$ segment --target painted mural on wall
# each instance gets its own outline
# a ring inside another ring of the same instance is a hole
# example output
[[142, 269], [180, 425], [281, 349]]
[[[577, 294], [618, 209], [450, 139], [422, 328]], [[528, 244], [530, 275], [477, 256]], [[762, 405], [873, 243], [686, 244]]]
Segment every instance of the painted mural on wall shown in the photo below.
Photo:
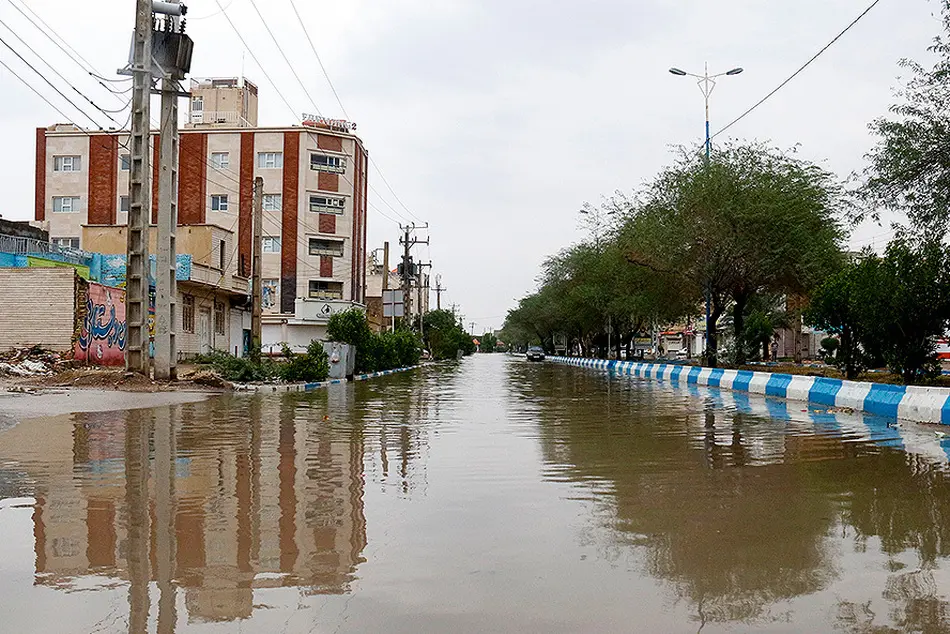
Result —
[[74, 349], [74, 358], [95, 365], [123, 365], [127, 331], [125, 304], [125, 290], [91, 283], [86, 290], [85, 308], [80, 315], [79, 330]]
[[[123, 288], [126, 282], [126, 255], [102, 255], [99, 272], [99, 281], [106, 285]], [[187, 281], [191, 279], [192, 269], [192, 256], [188, 254], [178, 254], [176, 258], [176, 281]], [[154, 286], [156, 269], [156, 255], [150, 255], [149, 283]]]
[[272, 279], [264, 279], [261, 286], [262, 308], [265, 309], [270, 309], [278, 306], [279, 298], [279, 281]]

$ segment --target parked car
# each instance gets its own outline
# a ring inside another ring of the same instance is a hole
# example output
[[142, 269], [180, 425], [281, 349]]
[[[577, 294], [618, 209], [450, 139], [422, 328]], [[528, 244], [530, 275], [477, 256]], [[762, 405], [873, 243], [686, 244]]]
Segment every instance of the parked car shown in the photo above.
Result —
[[545, 354], [544, 350], [540, 347], [535, 346], [528, 349], [526, 355], [528, 361], [543, 361], [545, 358]]

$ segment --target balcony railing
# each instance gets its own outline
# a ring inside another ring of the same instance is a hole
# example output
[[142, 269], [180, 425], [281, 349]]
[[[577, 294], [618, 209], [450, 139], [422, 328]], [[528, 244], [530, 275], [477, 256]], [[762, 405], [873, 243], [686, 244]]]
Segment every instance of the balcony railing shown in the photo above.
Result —
[[229, 124], [237, 126], [241, 125], [242, 121], [239, 113], [234, 111], [191, 111], [190, 124]]
[[22, 255], [54, 255], [62, 261], [79, 265], [87, 264], [88, 254], [82, 250], [59, 247], [49, 242], [30, 238], [0, 234], [0, 252]]

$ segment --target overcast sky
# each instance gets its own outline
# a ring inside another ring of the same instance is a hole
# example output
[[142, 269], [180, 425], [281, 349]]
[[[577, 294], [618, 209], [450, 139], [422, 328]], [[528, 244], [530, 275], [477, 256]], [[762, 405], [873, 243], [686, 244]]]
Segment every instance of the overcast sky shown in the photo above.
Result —
[[[417, 258], [431, 261], [447, 289], [442, 305], [456, 303], [478, 332], [500, 325], [517, 298], [532, 290], [543, 258], [581, 237], [577, 213], [582, 204], [617, 190], [631, 190], [672, 160], [671, 145], [702, 142], [704, 101], [693, 80], [668, 74], [670, 65], [700, 73], [707, 60], [713, 73], [742, 65], [744, 74], [722, 79], [712, 98], [713, 131], [748, 108], [794, 71], [867, 7], [871, 0], [589, 0], [580, 3], [557, 0], [295, 0], [349, 116], [398, 197], [419, 218], [430, 223], [431, 248], [418, 247]], [[925, 49], [940, 27], [936, 0], [883, 0], [861, 22], [794, 81], [728, 132], [730, 138], [769, 140], [780, 146], [800, 145], [800, 156], [822, 163], [843, 176], [863, 168], [863, 156], [873, 143], [866, 124], [886, 111], [901, 72], [896, 63], [902, 57], [926, 58]], [[0, 135], [7, 150], [0, 154], [5, 193], [0, 212], [7, 219], [32, 219], [34, 129], [64, 119], [4, 69], [0, 68]], [[24, 0], [98, 70], [110, 76], [127, 60], [135, 1]], [[314, 108], [267, 33], [249, 0], [220, 0], [265, 69], [245, 55], [244, 74], [260, 86], [260, 125], [289, 125]], [[191, 0], [188, 32], [195, 41], [193, 77], [240, 75], [244, 48], [214, 0]], [[325, 116], [343, 117], [287, 0], [254, 0]], [[120, 108], [122, 102], [93, 82], [5, 0], [0, 3], [0, 19], [79, 88], [104, 108]], [[0, 57], [79, 124], [90, 124], [0, 44]], [[370, 248], [398, 240], [398, 225], [370, 208]], [[392, 207], [413, 221], [373, 170], [371, 204], [400, 221]], [[864, 226], [854, 232], [853, 246], [886, 243], [888, 227]], [[83, 103], [59, 78], [35, 62], [66, 93]], [[22, 52], [24, 47], [0, 25], [0, 36]], [[289, 108], [276, 93], [264, 71], [291, 103]]]

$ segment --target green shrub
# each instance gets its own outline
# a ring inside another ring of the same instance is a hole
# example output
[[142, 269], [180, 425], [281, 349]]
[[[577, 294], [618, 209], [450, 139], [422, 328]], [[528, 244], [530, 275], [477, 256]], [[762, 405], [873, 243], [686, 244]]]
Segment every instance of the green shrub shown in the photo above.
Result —
[[369, 327], [365, 313], [358, 309], [352, 309], [331, 316], [328, 326], [328, 338], [333, 341], [353, 345], [356, 350], [355, 372], [360, 374], [411, 366], [418, 363], [421, 353], [419, 338], [412, 332], [407, 330], [399, 330], [392, 332], [374, 333]]
[[259, 363], [254, 363], [251, 359], [235, 357], [225, 352], [219, 351], [212, 351], [205, 355], [198, 355], [193, 360], [196, 364], [210, 366], [225, 380], [235, 382], [255, 382], [272, 380], [278, 377], [277, 364], [269, 360], [264, 360]]
[[285, 343], [282, 348], [283, 354], [288, 359], [279, 365], [279, 377], [283, 380], [290, 382], [317, 382], [326, 380], [329, 375], [329, 361], [320, 341], [313, 340], [308, 346], [306, 353], [301, 355], [295, 355]]

